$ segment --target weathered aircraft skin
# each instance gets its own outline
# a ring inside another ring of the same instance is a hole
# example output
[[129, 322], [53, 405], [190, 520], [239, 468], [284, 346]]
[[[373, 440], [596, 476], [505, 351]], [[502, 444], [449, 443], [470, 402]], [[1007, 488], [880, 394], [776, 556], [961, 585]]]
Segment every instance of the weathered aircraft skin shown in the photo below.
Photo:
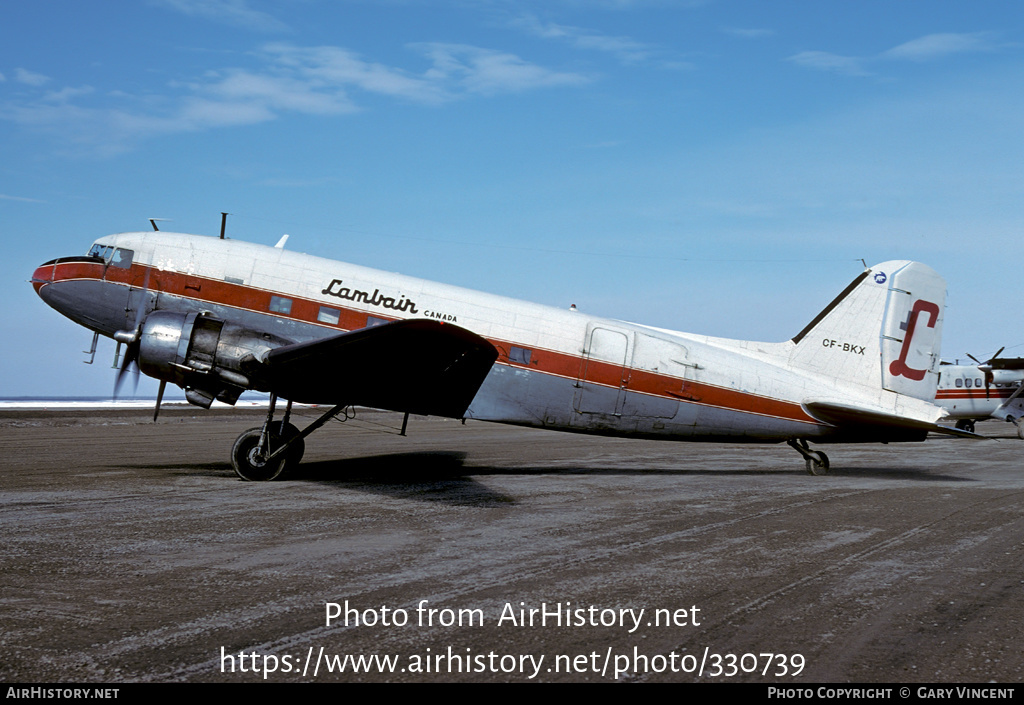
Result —
[[[290, 401], [340, 405], [354, 403], [566, 431], [681, 440], [791, 443], [811, 463], [822, 463], [806, 442], [922, 440], [945, 414], [935, 403], [945, 283], [929, 266], [907, 261], [884, 262], [864, 272], [794, 339], [776, 343], [730, 340], [660, 329], [522, 301], [247, 242], [165, 232], [133, 232], [99, 238], [88, 256], [58, 258], [38, 268], [31, 282], [44, 301], [79, 325], [130, 344], [142, 372], [184, 386], [191, 402], [207, 406], [214, 397], [231, 403], [244, 388], [265, 390]], [[430, 377], [415, 401], [404, 402], [402, 387]], [[431, 406], [430, 395], [459, 388], [446, 405]], [[419, 360], [439, 347], [452, 350], [421, 366]]]

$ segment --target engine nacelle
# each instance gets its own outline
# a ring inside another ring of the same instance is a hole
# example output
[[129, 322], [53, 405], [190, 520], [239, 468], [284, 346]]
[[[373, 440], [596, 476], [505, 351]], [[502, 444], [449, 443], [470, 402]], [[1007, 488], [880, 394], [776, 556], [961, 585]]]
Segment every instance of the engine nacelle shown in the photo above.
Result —
[[144, 374], [179, 385], [184, 389], [188, 402], [208, 409], [214, 399], [233, 405], [243, 390], [250, 389], [269, 391], [263, 387], [260, 371], [262, 355], [269, 350], [293, 342], [270, 334], [245, 328], [219, 319], [207, 313], [179, 313], [168, 311], [154, 311], [145, 320], [139, 340], [139, 368]]
[[1024, 372], [1016, 369], [995, 369], [990, 372], [991, 376], [990, 382], [1002, 384], [1009, 386], [1019, 383], [1024, 379]]

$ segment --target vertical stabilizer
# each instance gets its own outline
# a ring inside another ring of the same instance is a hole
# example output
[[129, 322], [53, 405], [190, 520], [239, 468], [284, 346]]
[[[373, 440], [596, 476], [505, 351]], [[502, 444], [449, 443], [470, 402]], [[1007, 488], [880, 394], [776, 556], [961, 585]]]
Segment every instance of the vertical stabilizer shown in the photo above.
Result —
[[790, 364], [834, 379], [839, 386], [855, 385], [877, 390], [883, 389], [929, 401], [934, 401], [937, 386], [942, 322], [945, 298], [945, 281], [927, 265], [906, 261], [890, 261], [876, 265], [859, 276], [792, 341], [796, 346], [789, 357]]

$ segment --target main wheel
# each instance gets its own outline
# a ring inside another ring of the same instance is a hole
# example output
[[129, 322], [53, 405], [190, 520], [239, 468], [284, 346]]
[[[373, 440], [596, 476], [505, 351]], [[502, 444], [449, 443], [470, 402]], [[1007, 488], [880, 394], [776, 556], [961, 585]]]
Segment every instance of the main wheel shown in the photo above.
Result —
[[[233, 446], [231, 454], [232, 465], [236, 473], [242, 480], [251, 481], [268, 481], [273, 480], [281, 474], [290, 459], [291, 453], [287, 453], [271, 461], [267, 461], [258, 451], [259, 443], [262, 431], [261, 427], [248, 430], [239, 436]], [[280, 438], [273, 429], [270, 434], [270, 444], [271, 450], [279, 445]]]
[[[290, 423], [286, 424], [283, 420], [272, 423], [272, 435], [277, 435], [282, 442], [299, 435], [299, 429]], [[304, 454], [304, 439], [299, 439], [290, 446], [287, 453], [288, 459], [287, 464], [289, 468], [299, 464]]]
[[810, 457], [806, 457], [806, 470], [811, 475], [826, 475], [829, 469], [829, 460], [827, 455], [821, 451], [809, 451]]

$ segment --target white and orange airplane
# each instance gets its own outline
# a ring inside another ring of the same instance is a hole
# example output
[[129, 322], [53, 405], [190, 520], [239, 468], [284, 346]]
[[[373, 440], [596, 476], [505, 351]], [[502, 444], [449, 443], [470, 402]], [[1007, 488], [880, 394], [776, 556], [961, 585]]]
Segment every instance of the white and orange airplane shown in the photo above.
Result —
[[[784, 342], [768, 343], [714, 338], [597, 317], [339, 262], [243, 241], [167, 232], [130, 232], [99, 238], [86, 255], [55, 259], [37, 268], [31, 282], [46, 303], [77, 323], [128, 346], [118, 381], [131, 365], [157, 379], [182, 386], [190, 403], [208, 408], [214, 399], [233, 404], [245, 389], [271, 393], [266, 423], [242, 434], [232, 448], [232, 465], [243, 480], [270, 480], [301, 459], [305, 436], [353, 404], [410, 413], [508, 423], [554, 430], [652, 439], [789, 444], [802, 455], [811, 474], [828, 471], [828, 457], [808, 443], [922, 441], [929, 431], [977, 438], [967, 431], [938, 425], [947, 414], [936, 402], [945, 282], [931, 267], [908, 261], [887, 261], [863, 272], [796, 336]], [[292, 401], [332, 407], [302, 432], [289, 422]], [[283, 419], [274, 421], [277, 399], [288, 401]]]
[[955, 419], [957, 428], [974, 431], [976, 421], [991, 418], [1014, 423], [1019, 437], [1024, 439], [1024, 358], [998, 358], [998, 351], [993, 358], [983, 363], [976, 360], [976, 365], [942, 364], [935, 402], [945, 408], [949, 419]]

